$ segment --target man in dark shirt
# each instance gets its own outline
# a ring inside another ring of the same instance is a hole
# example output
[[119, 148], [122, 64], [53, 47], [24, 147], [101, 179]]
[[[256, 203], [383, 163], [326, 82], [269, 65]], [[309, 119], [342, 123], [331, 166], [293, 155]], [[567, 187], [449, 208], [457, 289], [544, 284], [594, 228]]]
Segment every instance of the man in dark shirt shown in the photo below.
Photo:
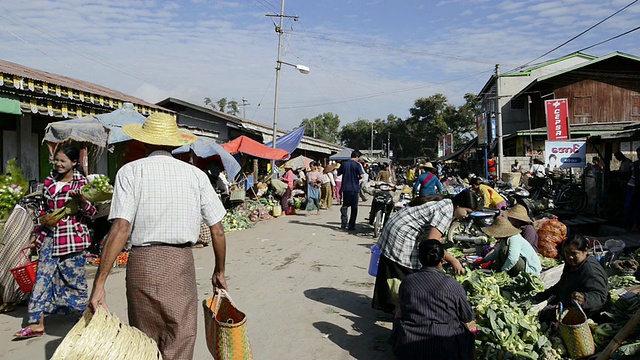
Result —
[[[338, 175], [342, 175], [342, 183], [343, 203], [340, 210], [341, 214], [341, 228], [351, 231], [355, 231], [355, 225], [357, 216], [358, 204], [358, 197], [360, 190], [360, 180], [364, 174], [363, 168], [358, 162], [361, 154], [358, 150], [354, 150], [351, 154], [351, 159], [343, 163], [338, 170]], [[351, 206], [351, 213], [349, 218], [347, 215], [347, 209]]]

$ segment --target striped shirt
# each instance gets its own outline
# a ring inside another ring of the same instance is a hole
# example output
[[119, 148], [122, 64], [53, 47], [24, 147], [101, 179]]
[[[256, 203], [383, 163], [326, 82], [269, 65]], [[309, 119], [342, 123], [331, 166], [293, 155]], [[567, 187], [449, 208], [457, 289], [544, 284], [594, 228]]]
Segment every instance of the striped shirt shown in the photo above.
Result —
[[466, 324], [474, 319], [474, 313], [466, 298], [466, 294], [461, 284], [448, 275], [432, 267], [425, 267], [417, 272], [409, 275], [402, 281], [399, 291], [401, 315], [395, 320], [392, 336], [394, 352], [398, 358], [407, 359], [420, 359], [431, 358], [424, 354], [439, 354], [433, 358], [444, 359], [472, 359], [474, 337], [469, 331]]
[[226, 212], [205, 173], [196, 167], [173, 157], [167, 151], [155, 151], [147, 157], [124, 165], [117, 173], [114, 186], [114, 193], [109, 218], [110, 220], [120, 218], [129, 221], [131, 228], [130, 242], [134, 246], [145, 246], [158, 243], [179, 245], [189, 243], [196, 243], [199, 237], [201, 220], [209, 227], [222, 220]]
[[378, 241], [378, 247], [387, 258], [398, 264], [411, 269], [419, 269], [422, 267], [419, 260], [418, 247], [418, 239], [431, 228], [436, 228], [440, 233], [444, 234], [452, 221], [454, 209], [451, 199], [445, 199], [440, 201], [433, 201], [420, 205], [407, 208], [397, 214], [389, 219], [388, 223], [384, 226], [383, 231]]

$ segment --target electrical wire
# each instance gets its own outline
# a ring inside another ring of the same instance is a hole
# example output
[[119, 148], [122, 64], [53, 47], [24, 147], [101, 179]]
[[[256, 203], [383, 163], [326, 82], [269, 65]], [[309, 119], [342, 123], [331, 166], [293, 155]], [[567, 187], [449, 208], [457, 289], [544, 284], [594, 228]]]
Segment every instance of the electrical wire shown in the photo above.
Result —
[[578, 50], [578, 52], [581, 52], [600, 45], [618, 38], [628, 34], [636, 31], [640, 29], [640, 26], [610, 38], [597, 43], [589, 46], [582, 49]]
[[[551, 53], [567, 44], [586, 33], [619, 13], [623, 11], [634, 4], [640, 0], [635, 0], [603, 19], [598, 22], [585, 30], [559, 45], [545, 53], [530, 61], [517, 68], [522, 68], [535, 61]], [[579, 51], [579, 52], [590, 48], [594, 46], [591, 46]]]

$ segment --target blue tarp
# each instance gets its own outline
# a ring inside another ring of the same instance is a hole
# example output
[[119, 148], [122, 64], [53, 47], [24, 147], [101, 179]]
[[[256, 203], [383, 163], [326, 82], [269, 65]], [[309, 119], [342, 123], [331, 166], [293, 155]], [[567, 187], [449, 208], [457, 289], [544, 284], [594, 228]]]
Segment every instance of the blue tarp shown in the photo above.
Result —
[[235, 179], [236, 175], [240, 172], [241, 167], [237, 160], [222, 147], [212, 139], [201, 136], [199, 136], [193, 144], [185, 145], [172, 151], [172, 154], [179, 154], [188, 152], [192, 149], [196, 155], [202, 158], [208, 158], [217, 155], [221, 158], [224, 168], [227, 171], [228, 179]]
[[92, 117], [96, 118], [110, 130], [109, 135], [109, 144], [113, 144], [125, 141], [132, 140], [129, 136], [124, 133], [121, 126], [128, 124], [143, 124], [146, 119], [143, 115], [136, 111], [132, 103], [123, 103], [122, 107], [110, 113], [98, 114]]
[[[306, 126], [302, 126], [295, 130], [285, 135], [277, 138], [276, 143], [276, 148], [284, 150], [291, 154], [297, 149], [301, 140], [305, 133]], [[265, 143], [265, 146], [269, 147], [273, 147], [273, 142]]]

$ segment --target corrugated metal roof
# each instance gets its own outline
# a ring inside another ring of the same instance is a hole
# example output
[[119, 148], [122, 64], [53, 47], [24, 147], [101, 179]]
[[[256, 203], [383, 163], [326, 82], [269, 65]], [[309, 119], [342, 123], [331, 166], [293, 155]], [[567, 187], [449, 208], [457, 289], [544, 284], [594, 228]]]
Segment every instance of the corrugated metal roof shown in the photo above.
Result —
[[155, 104], [147, 102], [143, 100], [106, 87], [60, 75], [54, 74], [6, 61], [0, 59], [0, 73], [8, 74], [24, 78], [31, 79], [65, 87], [97, 95], [145, 106], [167, 112], [173, 112]]

